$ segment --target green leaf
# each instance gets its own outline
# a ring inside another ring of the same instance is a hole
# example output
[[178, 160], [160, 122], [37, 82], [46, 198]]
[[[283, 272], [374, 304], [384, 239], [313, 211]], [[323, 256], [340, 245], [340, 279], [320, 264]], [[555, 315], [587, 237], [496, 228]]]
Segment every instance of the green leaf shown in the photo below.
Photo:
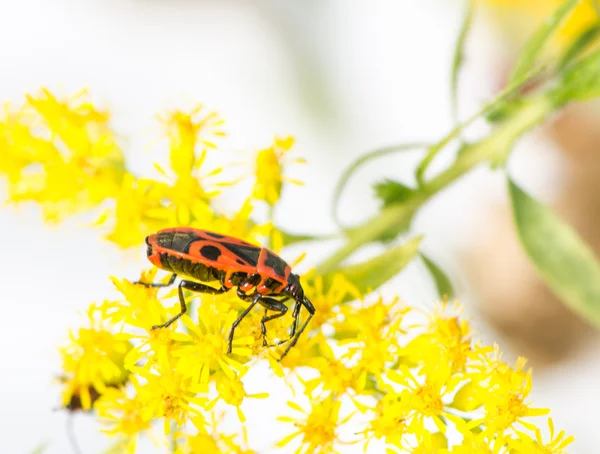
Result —
[[591, 99], [600, 96], [600, 50], [597, 50], [569, 67], [559, 84], [551, 93], [552, 98], [555, 104], [559, 106], [569, 101], [582, 101]]
[[596, 23], [586, 29], [576, 38], [562, 55], [556, 69], [560, 72], [571, 64], [578, 57], [586, 51], [593, 42], [597, 39], [600, 34], [600, 24]]
[[287, 246], [297, 243], [304, 242], [312, 242], [330, 240], [336, 237], [335, 236], [329, 235], [323, 235], [301, 234], [297, 234], [278, 229], [282, 235], [284, 245]]
[[444, 297], [452, 298], [454, 295], [454, 290], [452, 284], [450, 280], [443, 270], [435, 264], [435, 263], [422, 253], [420, 255], [425, 264], [433, 279], [439, 296]]
[[374, 189], [377, 198], [379, 198], [383, 203], [383, 208], [397, 203], [401, 203], [409, 199], [413, 195], [415, 191], [411, 188], [397, 181], [389, 179], [386, 179], [375, 184]]
[[359, 264], [342, 267], [327, 273], [323, 274], [324, 286], [326, 289], [330, 287], [333, 277], [337, 274], [342, 274], [363, 294], [369, 293], [375, 290], [400, 272], [415, 256], [418, 252], [419, 245], [422, 239], [421, 235], [401, 245], [395, 247], [371, 259]]
[[518, 60], [510, 79], [511, 82], [519, 79], [533, 68], [544, 47], [564, 20], [581, 0], [567, 0], [550, 16], [536, 32], [526, 45]]
[[469, 0], [464, 20], [459, 33], [454, 52], [451, 74], [451, 104], [453, 120], [455, 124], [458, 123], [458, 107], [457, 98], [458, 78], [464, 59], [464, 49], [466, 38], [471, 27], [474, 8], [475, 4], [475, 0]]
[[594, 254], [571, 227], [550, 210], [525, 193], [509, 177], [508, 182], [516, 226], [521, 243], [540, 275], [556, 295], [573, 310], [595, 325], [600, 326], [600, 265]]
[[342, 225], [337, 214], [341, 195], [350, 178], [358, 169], [371, 160], [384, 156], [400, 152], [411, 151], [427, 147], [427, 144], [414, 143], [416, 144], [402, 144], [383, 148], [370, 152], [359, 157], [346, 168], [338, 181], [334, 192], [331, 209], [331, 213], [335, 223], [340, 227], [342, 227]]

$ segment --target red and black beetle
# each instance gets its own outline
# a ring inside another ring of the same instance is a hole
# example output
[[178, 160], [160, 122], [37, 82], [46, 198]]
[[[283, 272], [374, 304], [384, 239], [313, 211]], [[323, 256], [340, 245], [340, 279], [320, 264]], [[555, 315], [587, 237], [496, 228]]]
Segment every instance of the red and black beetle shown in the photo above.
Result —
[[[194, 228], [168, 228], [146, 237], [147, 256], [151, 263], [162, 269], [173, 273], [168, 283], [164, 284], [137, 282], [140, 284], [153, 287], [163, 287], [172, 285], [178, 274], [195, 280], [181, 280], [178, 287], [178, 292], [181, 309], [180, 313], [163, 324], [152, 328], [166, 328], [188, 310], [183, 295], [183, 289], [201, 293], [218, 294], [226, 292], [237, 286], [237, 297], [251, 303], [232, 325], [229, 336], [228, 353], [231, 353], [235, 329], [257, 303], [276, 314], [266, 315], [261, 319], [261, 329], [263, 337], [263, 345], [267, 346], [265, 322], [284, 316], [288, 309], [285, 302], [291, 299], [295, 301], [293, 312], [293, 322], [289, 338], [279, 342], [276, 345], [291, 341], [279, 360], [284, 358], [297, 341], [315, 313], [315, 308], [306, 297], [298, 276], [291, 272], [291, 267], [272, 251], [233, 237]], [[298, 330], [299, 315], [302, 305], [309, 311], [309, 317]], [[205, 283], [220, 283], [220, 288], [211, 287]]]

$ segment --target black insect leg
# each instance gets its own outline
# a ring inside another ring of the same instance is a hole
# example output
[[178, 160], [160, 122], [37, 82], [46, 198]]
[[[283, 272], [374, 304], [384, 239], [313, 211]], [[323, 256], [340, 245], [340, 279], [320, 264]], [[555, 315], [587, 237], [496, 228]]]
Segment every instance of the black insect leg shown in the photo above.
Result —
[[178, 293], [181, 311], [175, 316], [163, 324], [153, 326], [152, 329], [162, 328], [166, 328], [183, 315], [187, 310], [187, 308], [183, 294], [183, 290], [184, 288], [191, 291], [199, 293], [216, 294], [226, 293], [228, 289], [224, 287], [217, 289], [204, 284], [199, 283], [190, 281], [182, 280], [179, 284], [178, 289]]
[[[286, 305], [281, 301], [276, 300], [272, 298], [263, 297], [259, 302], [265, 309], [265, 315], [261, 321], [261, 330], [263, 338], [263, 346], [275, 346], [273, 345], [268, 345], [266, 337], [266, 330], [265, 323], [271, 320], [281, 317], [285, 315], [288, 309]], [[267, 310], [275, 311], [276, 313], [272, 315], [268, 316], [266, 313]], [[279, 345], [281, 343], [275, 345]]]
[[132, 283], [142, 285], [146, 287], [158, 288], [163, 287], [167, 287], [173, 284], [177, 276], [174, 272], [167, 283], [147, 283], [139, 281], [136, 281]]
[[[300, 303], [307, 309], [309, 313], [309, 317], [307, 319], [301, 327], [295, 334], [292, 340], [283, 353], [279, 360], [280, 361], [287, 355], [289, 351], [297, 342], [300, 336], [314, 315], [315, 309], [311, 302], [305, 297]], [[295, 304], [298, 305], [298, 299]], [[296, 308], [295, 306], [294, 312], [296, 312]]]
[[296, 301], [294, 307], [294, 309], [292, 315], [293, 321], [292, 328], [290, 334], [288, 338], [284, 340], [281, 340], [274, 345], [277, 346], [283, 344], [287, 342], [295, 336], [299, 320], [299, 313], [301, 309], [302, 305], [302, 301]]
[[246, 295], [242, 292], [238, 291], [238, 296], [245, 296], [241, 299], [247, 299], [252, 296], [252, 302], [242, 313], [236, 320], [232, 325], [229, 336], [228, 351], [229, 355], [232, 351], [232, 346], [234, 335], [235, 330], [240, 323], [256, 304], [263, 298], [260, 294], [256, 293], [253, 295]]

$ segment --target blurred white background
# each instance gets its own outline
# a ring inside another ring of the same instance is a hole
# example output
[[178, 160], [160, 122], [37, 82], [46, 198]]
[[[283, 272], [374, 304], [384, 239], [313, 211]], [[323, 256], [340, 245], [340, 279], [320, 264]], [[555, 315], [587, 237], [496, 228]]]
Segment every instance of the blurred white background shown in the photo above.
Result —
[[[269, 144], [274, 134], [293, 134], [297, 140], [296, 152], [306, 157], [309, 165], [295, 168], [295, 176], [307, 182], [304, 188], [288, 188], [278, 218], [280, 225], [297, 232], [334, 230], [329, 211], [332, 189], [343, 168], [359, 154], [381, 146], [410, 141], [434, 141], [450, 129], [449, 72], [454, 44], [462, 16], [462, 3], [437, 0], [415, 2], [386, 0], [277, 2], [273, 1], [139, 1], [0, 0], [0, 101], [20, 102], [24, 94], [45, 86], [66, 94], [87, 86], [96, 100], [113, 113], [113, 126], [122, 136], [128, 161], [135, 172], [149, 172], [160, 150], [147, 150], [159, 127], [154, 115], [185, 101], [200, 101], [226, 118], [230, 149], [245, 154]], [[43, 223], [37, 206], [1, 207], [0, 213], [2, 305], [0, 397], [0, 453], [30, 452], [44, 442], [48, 453], [70, 453], [65, 428], [67, 413], [52, 411], [59, 403], [59, 390], [52, 382], [60, 367], [57, 346], [65, 342], [68, 330], [81, 324], [79, 313], [91, 302], [113, 296], [109, 275], [135, 278], [146, 264], [143, 250], [126, 254], [105, 241], [80, 218], [52, 227]], [[457, 253], [468, 247], [477, 230], [486, 227], [480, 209], [488, 200], [503, 198], [503, 177], [481, 168], [433, 200], [415, 220], [413, 231], [427, 233], [423, 248], [449, 271], [480, 335], [488, 342], [503, 341], [478, 319], [456, 260]], [[600, 440], [594, 403], [600, 401], [598, 348], [590, 348], [589, 353], [533, 375], [535, 407], [552, 407], [555, 424], [578, 438], [570, 453], [596, 453]], [[470, 40], [461, 93], [461, 112], [468, 115], [492, 94], [496, 83], [498, 36], [484, 17], [479, 17], [474, 37]], [[342, 208], [345, 221], [356, 221], [375, 211], [370, 185], [376, 178], [391, 177], [410, 182], [417, 155], [408, 153], [372, 164], [353, 181]], [[543, 162], [534, 151], [548, 145], [529, 138], [530, 146], [511, 163], [517, 176], [534, 168], [537, 177], [526, 185], [539, 196], [550, 196], [560, 181], [560, 158], [545, 149]], [[386, 287], [413, 305], [430, 305], [437, 296], [422, 266], [415, 263]], [[84, 453], [99, 453], [108, 443], [91, 417], [77, 416], [74, 427]], [[250, 426], [265, 448], [273, 438], [272, 427]]]

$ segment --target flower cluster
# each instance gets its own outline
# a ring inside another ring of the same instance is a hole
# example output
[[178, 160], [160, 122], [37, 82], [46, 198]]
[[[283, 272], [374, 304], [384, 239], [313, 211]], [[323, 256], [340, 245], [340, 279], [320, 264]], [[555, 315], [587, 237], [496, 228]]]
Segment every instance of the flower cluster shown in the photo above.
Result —
[[[87, 326], [71, 333], [69, 341], [62, 349], [63, 406], [70, 410], [93, 411], [122, 452], [135, 453], [140, 437], [147, 437], [178, 454], [205, 452], [254, 453], [245, 431], [248, 421], [259, 418], [262, 424], [284, 427], [273, 434], [275, 444], [303, 453], [342, 452], [345, 445], [384, 446], [391, 452], [445, 453], [529, 452], [562, 453], [572, 439], [562, 432], [555, 434], [551, 419], [549, 438], [531, 421], [549, 411], [532, 407], [528, 399], [531, 388], [531, 374], [520, 359], [514, 367], [504, 362], [496, 347], [486, 347], [474, 341], [467, 321], [460, 318], [460, 307], [444, 301], [427, 313], [406, 306], [401, 300], [363, 293], [340, 272], [326, 278], [313, 271], [302, 276], [305, 293], [317, 310], [315, 317], [295, 347], [281, 362], [277, 361], [286, 345], [269, 346], [289, 337], [292, 313], [269, 321], [266, 337], [259, 327], [265, 312], [252, 310], [236, 329], [232, 352], [228, 353], [228, 337], [232, 324], [247, 305], [232, 292], [216, 295], [186, 294], [191, 309], [168, 328], [154, 328], [179, 312], [178, 292], [113, 277], [117, 297], [89, 307]], [[109, 224], [108, 238], [121, 247], [140, 245], [146, 235], [164, 227], [189, 226], [225, 233], [280, 250], [288, 237], [273, 225], [272, 208], [279, 203], [285, 183], [296, 181], [282, 175], [293, 138], [275, 138], [273, 145], [258, 152], [252, 189], [234, 213], [222, 212], [217, 202], [219, 193], [237, 185], [223, 179], [216, 142], [224, 136], [221, 117], [198, 106], [189, 111], [174, 111], [160, 117], [169, 146], [169, 169], [156, 165], [160, 178], [140, 178], [128, 170], [108, 124], [108, 115], [97, 110], [83, 93], [62, 102], [45, 90], [39, 97], [29, 97], [23, 108], [8, 111], [0, 123], [0, 142], [10, 158], [1, 162], [0, 171], [8, 176], [11, 200], [35, 200], [41, 203], [48, 218], [100, 205], [109, 205], [99, 224]], [[269, 416], [266, 404], [258, 415], [247, 412], [246, 403], [253, 399], [282, 400], [268, 393], [274, 382], [290, 390], [289, 414]], [[140, 282], [167, 282], [153, 270], [142, 272]], [[254, 207], [267, 203], [267, 215], [260, 219]], [[247, 380], [250, 373], [263, 375], [260, 380]]]

